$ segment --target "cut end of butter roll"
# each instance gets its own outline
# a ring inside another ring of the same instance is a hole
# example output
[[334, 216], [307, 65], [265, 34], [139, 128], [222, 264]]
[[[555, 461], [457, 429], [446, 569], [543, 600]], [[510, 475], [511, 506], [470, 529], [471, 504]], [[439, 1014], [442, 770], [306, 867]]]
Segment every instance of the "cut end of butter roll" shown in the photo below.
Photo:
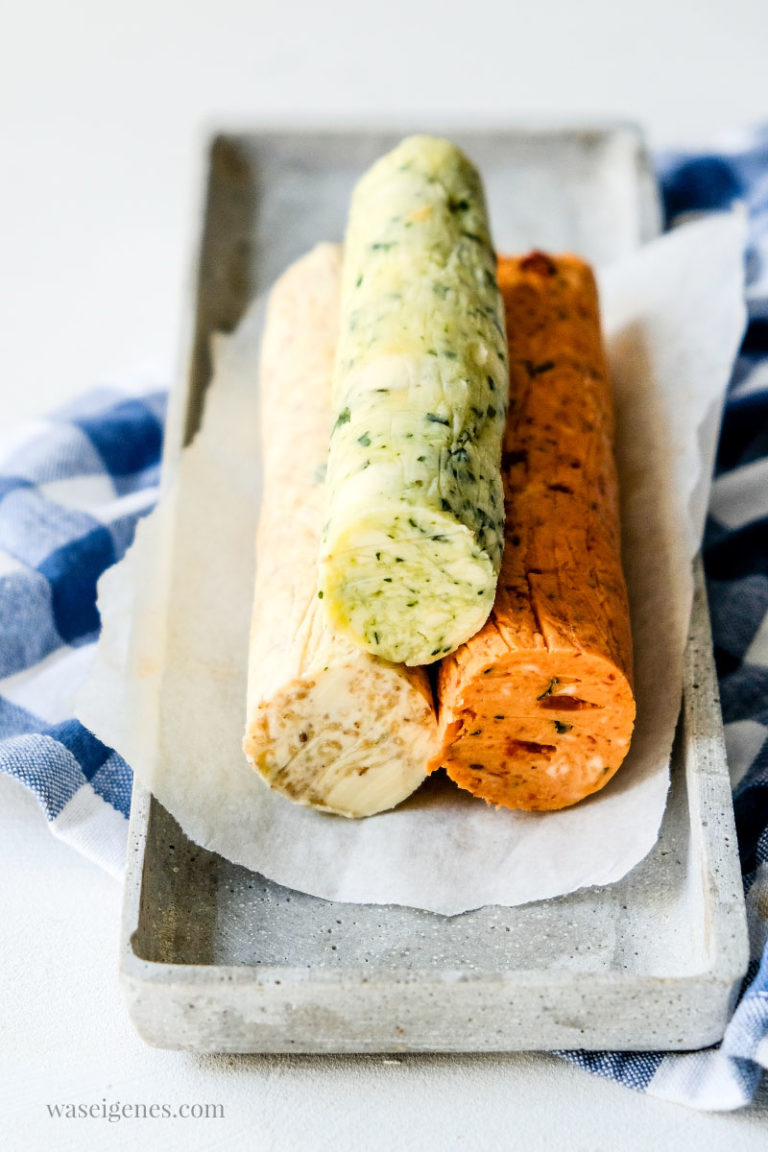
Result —
[[484, 625], [493, 603], [502, 550], [504, 509], [499, 460], [508, 389], [504, 317], [481, 183], [475, 168], [453, 144], [429, 137], [411, 137], [375, 164], [360, 181], [353, 196], [345, 244], [339, 346], [334, 376], [333, 415], [327, 483], [327, 515], [320, 566], [320, 587], [331, 624], [358, 645], [388, 660], [413, 665], [428, 664], [451, 652]]
[[270, 297], [261, 361], [261, 397], [264, 491], [257, 540], [257, 563], [249, 663], [247, 719], [244, 747], [247, 758], [271, 787], [298, 803], [350, 817], [363, 817], [394, 807], [421, 785], [436, 747], [436, 720], [430, 685], [425, 671], [394, 666], [366, 653], [329, 628], [317, 590], [317, 560], [324, 505], [324, 479], [331, 419], [331, 380], [338, 333], [341, 256], [337, 246], [323, 244], [288, 269], [275, 286]]
[[365, 817], [392, 808], [410, 795], [425, 780], [427, 763], [435, 748], [435, 717], [428, 686], [408, 679], [399, 669], [382, 665], [367, 668], [351, 645], [345, 654], [336, 643], [328, 666], [304, 669], [304, 675], [287, 684], [252, 713], [244, 747], [247, 756], [270, 786], [300, 804], [349, 817]]

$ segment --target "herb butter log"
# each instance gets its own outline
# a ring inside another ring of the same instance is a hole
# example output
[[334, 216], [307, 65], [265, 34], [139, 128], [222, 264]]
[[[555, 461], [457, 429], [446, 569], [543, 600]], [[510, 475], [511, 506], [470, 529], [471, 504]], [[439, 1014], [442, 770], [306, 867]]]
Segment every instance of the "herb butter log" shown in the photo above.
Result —
[[438, 691], [442, 748], [436, 760], [457, 784], [492, 803], [520, 809], [558, 809], [573, 804], [604, 786], [618, 769], [629, 748], [636, 713], [632, 687], [632, 645], [626, 588], [621, 565], [617, 474], [612, 451], [613, 425], [612, 396], [601, 340], [596, 286], [589, 266], [573, 256], [553, 258], [535, 252], [525, 259], [500, 259], [498, 273], [505, 305], [510, 351], [510, 409], [502, 456], [506, 505], [506, 541], [496, 603], [486, 627], [439, 666]]
[[428, 137], [412, 137], [376, 163], [362, 178], [352, 198], [344, 255], [340, 337], [334, 380], [334, 417], [329, 456], [327, 517], [320, 567], [320, 587], [332, 626], [372, 653], [408, 665], [427, 664], [452, 651], [483, 625], [494, 599], [503, 541], [503, 498], [499, 459], [508, 383], [503, 313], [481, 182], [476, 170], [452, 143]]
[[317, 559], [323, 512], [323, 487], [331, 412], [331, 377], [337, 337], [341, 258], [338, 246], [321, 245], [288, 269], [276, 284], [270, 297], [261, 358], [261, 400], [264, 488], [257, 540], [257, 563], [250, 647], [245, 753], [270, 786], [299, 803], [352, 817], [369, 815], [395, 806], [422, 783], [436, 746], [436, 720], [431, 690], [425, 670], [399, 667], [377, 659], [328, 629], [317, 594]]

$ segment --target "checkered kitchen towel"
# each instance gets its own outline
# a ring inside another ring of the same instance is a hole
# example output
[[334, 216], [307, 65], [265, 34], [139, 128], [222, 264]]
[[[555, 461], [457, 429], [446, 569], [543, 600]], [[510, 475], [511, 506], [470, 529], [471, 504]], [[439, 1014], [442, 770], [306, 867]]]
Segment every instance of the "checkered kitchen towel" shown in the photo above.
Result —
[[54, 833], [118, 875], [123, 867], [132, 773], [122, 758], [99, 742], [71, 714], [71, 700], [89, 668], [99, 628], [95, 587], [100, 574], [123, 556], [133, 537], [137, 519], [150, 510], [156, 498], [166, 396], [160, 390], [131, 396], [103, 389], [13, 434], [0, 453], [0, 769], [22, 781], [37, 797]]
[[[0, 460], [0, 769], [22, 780], [38, 797], [54, 832], [117, 873], [122, 859], [131, 776], [127, 765], [70, 717], [67, 702], [84, 677], [98, 629], [94, 590], [99, 573], [122, 556], [132, 537], [137, 518], [149, 510], [155, 498], [164, 406], [161, 392], [130, 398], [112, 393], [94, 395], [23, 432]], [[768, 923], [761, 911], [768, 903], [768, 129], [712, 155], [663, 157], [660, 172], [670, 224], [689, 213], [726, 208], [739, 199], [750, 208], [751, 240], [748, 263], [750, 324], [730, 388], [704, 549], [751, 934], [752, 962], [741, 1001], [720, 1047], [705, 1052], [683, 1055], [562, 1052], [563, 1056], [590, 1071], [652, 1095], [710, 1110], [734, 1109], [751, 1099], [768, 1059], [768, 954], [760, 967]]]

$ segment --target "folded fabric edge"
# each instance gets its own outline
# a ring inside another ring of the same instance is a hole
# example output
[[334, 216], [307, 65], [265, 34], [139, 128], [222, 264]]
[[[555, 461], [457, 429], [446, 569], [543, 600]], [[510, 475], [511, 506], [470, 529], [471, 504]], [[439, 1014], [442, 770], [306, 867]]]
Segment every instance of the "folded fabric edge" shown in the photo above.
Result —
[[128, 827], [128, 820], [110, 804], [95, 792], [89, 783], [84, 783], [49, 824], [54, 835], [100, 866], [116, 879], [123, 880]]

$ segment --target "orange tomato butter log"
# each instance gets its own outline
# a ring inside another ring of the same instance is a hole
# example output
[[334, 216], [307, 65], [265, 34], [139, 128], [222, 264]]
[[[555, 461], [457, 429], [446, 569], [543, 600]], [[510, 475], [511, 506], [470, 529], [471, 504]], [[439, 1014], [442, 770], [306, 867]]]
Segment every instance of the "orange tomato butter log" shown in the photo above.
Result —
[[613, 401], [601, 336], [596, 285], [589, 265], [571, 255], [552, 257], [536, 252], [522, 258], [500, 257], [498, 273], [505, 308], [510, 357], [510, 401], [502, 457], [506, 520], [504, 554], [495, 605], [486, 625], [442, 662], [437, 673], [441, 748], [431, 767], [443, 766], [457, 785], [494, 804], [528, 810], [561, 809], [602, 788], [621, 765], [629, 748], [636, 713], [632, 683], [632, 644], [626, 587], [621, 565], [617, 474], [613, 454]]

